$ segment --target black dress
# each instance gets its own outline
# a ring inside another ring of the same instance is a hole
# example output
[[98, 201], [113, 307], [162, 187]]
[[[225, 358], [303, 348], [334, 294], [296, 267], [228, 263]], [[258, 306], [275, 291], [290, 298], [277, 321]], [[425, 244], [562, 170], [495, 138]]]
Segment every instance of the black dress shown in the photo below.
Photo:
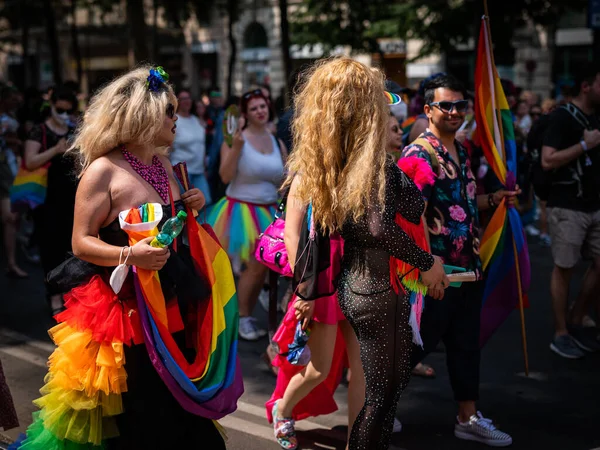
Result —
[[412, 334], [409, 322], [410, 305], [406, 296], [395, 294], [390, 281], [390, 255], [424, 271], [430, 270], [434, 262], [433, 257], [416, 245], [395, 221], [396, 212], [417, 225], [424, 210], [424, 202], [420, 191], [408, 177], [394, 164], [389, 164], [386, 168], [388, 178], [385, 195], [385, 208], [371, 207], [365, 216], [358, 221], [346, 223], [341, 232], [344, 242], [344, 254], [338, 290], [338, 296], [341, 309], [356, 333], [359, 342], [361, 358], [366, 380], [366, 396], [365, 403], [352, 428], [349, 444], [349, 450], [364, 450], [387, 449], [390, 443], [395, 409], [401, 393], [408, 383], [410, 375], [410, 355], [412, 343]]
[[[194, 415], [185, 411], [170, 392], [157, 373], [150, 359], [144, 344], [123, 347], [125, 354], [128, 391], [122, 394], [124, 413], [116, 417], [120, 437], [106, 441], [108, 450], [131, 450], [200, 449], [226, 449], [224, 441], [212, 420]], [[165, 298], [177, 297], [182, 317], [186, 317], [187, 307], [186, 303], [192, 299], [205, 298], [209, 295], [208, 286], [195, 272], [188, 247], [184, 245], [180, 236], [178, 243], [178, 251], [174, 252], [171, 247], [171, 256], [163, 269], [159, 272], [162, 288]], [[116, 246], [128, 246], [128, 235], [120, 229], [118, 220], [100, 230], [100, 237], [103, 241]], [[194, 350], [186, 346], [185, 331], [172, 334], [176, 343], [188, 361], [193, 361], [195, 354]], [[171, 205], [163, 206], [163, 218], [158, 228], [172, 215]], [[175, 210], [180, 210], [184, 208], [182, 201], [176, 201]], [[131, 274], [125, 284], [132, 284]]]
[[[52, 157], [48, 171], [48, 183], [45, 203], [34, 210], [36, 233], [43, 268], [46, 275], [54, 268], [67, 259], [72, 249], [71, 242], [74, 217], [74, 209], [77, 186], [76, 161], [71, 154], [63, 154]], [[67, 138], [73, 130], [71, 129], [63, 135], [56, 134], [45, 123], [33, 127], [27, 139], [38, 142], [41, 146], [40, 153], [44, 152], [53, 147], [63, 138]]]

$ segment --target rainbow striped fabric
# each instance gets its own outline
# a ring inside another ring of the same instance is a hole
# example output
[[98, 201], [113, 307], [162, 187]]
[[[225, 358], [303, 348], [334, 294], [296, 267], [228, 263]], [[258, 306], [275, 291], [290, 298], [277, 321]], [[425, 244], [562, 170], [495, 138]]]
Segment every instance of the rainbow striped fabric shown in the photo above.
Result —
[[[187, 227], [190, 250], [197, 270], [211, 285], [211, 295], [209, 299], [199, 304], [195, 313], [194, 345], [197, 351], [196, 359], [190, 364], [178, 347], [171, 334], [166, 305], [157, 272], [136, 268], [134, 278], [138, 303], [145, 343], [155, 368], [171, 392], [183, 408], [192, 413], [217, 420], [236, 410], [238, 398], [243, 394], [242, 376], [237, 355], [238, 319], [237, 295], [229, 259], [210, 228], [198, 225], [192, 214], [188, 211]], [[146, 237], [158, 234], [156, 226], [137, 228], [136, 224], [153, 223], [154, 214], [150, 211], [140, 214], [140, 209], [131, 209], [124, 222], [134, 227], [122, 226], [128, 235], [131, 246]], [[152, 208], [152, 204], [146, 204], [145, 209]]]
[[[482, 238], [480, 253], [484, 270], [488, 271], [482, 306], [480, 342], [482, 346], [519, 303], [518, 283], [519, 279], [523, 296], [527, 292], [530, 282], [530, 267], [528, 249], [522, 224], [518, 212], [513, 208], [509, 208], [503, 200], [496, 210]], [[493, 53], [488, 18], [483, 17], [480, 31], [475, 78], [475, 110], [478, 135], [483, 152], [491, 169], [506, 189], [514, 190], [516, 183], [516, 147], [512, 116], [493, 59]]]
[[20, 168], [15, 178], [9, 194], [12, 206], [14, 210], [25, 208], [34, 209], [38, 206], [44, 203], [46, 196], [48, 176], [48, 164], [33, 171], [26, 170], [25, 168]]

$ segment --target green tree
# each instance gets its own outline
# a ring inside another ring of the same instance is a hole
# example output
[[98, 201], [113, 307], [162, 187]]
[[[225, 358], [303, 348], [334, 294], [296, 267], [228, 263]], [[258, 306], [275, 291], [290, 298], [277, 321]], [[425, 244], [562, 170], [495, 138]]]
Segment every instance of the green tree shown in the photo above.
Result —
[[[292, 40], [299, 44], [323, 44], [327, 50], [339, 45], [349, 46], [355, 51], [366, 51], [372, 53], [380, 51], [376, 41], [380, 38], [420, 39], [424, 42], [417, 58], [437, 52], [445, 52], [455, 49], [457, 45], [466, 43], [472, 38], [477, 39], [483, 8], [483, 0], [405, 0], [401, 2], [391, 2], [383, 0], [356, 0], [323, 2], [319, 0], [303, 0], [295, 17]], [[495, 0], [488, 2], [491, 27], [497, 52], [511, 48], [514, 31], [529, 21], [537, 25], [552, 26], [567, 11], [582, 11], [588, 0], [513, 0], [510, 4]]]

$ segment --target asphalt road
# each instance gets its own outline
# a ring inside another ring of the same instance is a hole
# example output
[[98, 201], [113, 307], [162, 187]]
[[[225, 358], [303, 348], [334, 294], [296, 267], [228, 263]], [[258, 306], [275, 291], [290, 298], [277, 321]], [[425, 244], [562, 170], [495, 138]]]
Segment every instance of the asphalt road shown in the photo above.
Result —
[[[600, 410], [599, 394], [600, 354], [588, 355], [584, 360], [572, 361], [563, 359], [550, 352], [548, 347], [552, 334], [552, 322], [549, 297], [550, 251], [532, 242], [530, 246], [533, 280], [530, 295], [531, 308], [526, 312], [530, 376], [524, 377], [519, 315], [516, 311], [484, 348], [482, 357], [480, 409], [514, 437], [513, 449], [591, 450], [600, 447], [600, 438], [596, 431]], [[46, 370], [46, 358], [53, 348], [46, 331], [52, 324], [45, 301], [40, 268], [24, 264], [33, 276], [28, 280], [10, 280], [0, 274], [0, 356], [18, 411], [21, 427], [0, 434], [0, 441], [14, 438], [25, 429], [35, 408], [31, 402], [38, 395]], [[396, 415], [404, 424], [403, 432], [394, 436], [393, 448], [409, 450], [451, 450], [484, 448], [480, 445], [457, 440], [453, 435], [455, 408], [445, 367], [443, 351], [429, 356], [426, 361], [438, 371], [435, 380], [413, 379], [400, 401]], [[227, 445], [229, 449], [259, 450], [280, 449], [272, 438], [272, 430], [265, 418], [264, 403], [271, 394], [275, 381], [259, 358], [267, 343], [265, 339], [256, 343], [241, 342], [240, 351], [246, 389], [237, 412], [221, 421], [229, 437]], [[297, 423], [302, 449], [344, 449], [346, 432], [346, 387], [340, 386], [336, 395], [340, 410], [334, 414]], [[575, 294], [585, 267], [581, 265], [571, 292]], [[266, 314], [258, 305], [255, 315], [266, 325]]]

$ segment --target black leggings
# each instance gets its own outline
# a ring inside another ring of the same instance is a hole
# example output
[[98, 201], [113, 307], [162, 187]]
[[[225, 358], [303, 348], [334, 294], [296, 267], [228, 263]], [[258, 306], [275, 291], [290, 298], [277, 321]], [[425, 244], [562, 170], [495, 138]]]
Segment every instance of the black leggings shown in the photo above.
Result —
[[352, 427], [349, 443], [349, 450], [384, 450], [389, 448], [396, 408], [400, 396], [409, 381], [411, 371], [410, 360], [412, 341], [412, 334], [409, 324], [410, 307], [407, 298], [398, 295], [390, 288], [363, 294], [354, 291], [351, 287], [356, 286], [357, 279], [350, 280], [349, 274], [345, 273], [341, 276], [338, 294], [341, 309], [356, 333], [359, 342], [362, 365], [365, 373], [366, 385], [366, 396], [364, 405]]

